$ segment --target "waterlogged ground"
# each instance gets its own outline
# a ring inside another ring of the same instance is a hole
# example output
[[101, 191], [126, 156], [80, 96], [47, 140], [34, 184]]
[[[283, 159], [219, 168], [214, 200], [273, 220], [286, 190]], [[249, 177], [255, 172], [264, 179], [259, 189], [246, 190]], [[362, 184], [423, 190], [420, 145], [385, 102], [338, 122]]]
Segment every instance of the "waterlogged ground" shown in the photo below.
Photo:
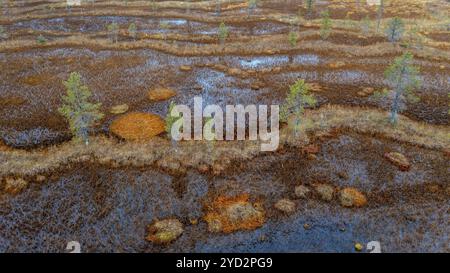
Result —
[[[67, 242], [72, 240], [79, 241], [86, 252], [152, 252], [156, 251], [237, 252], [297, 252], [301, 251], [336, 252], [352, 252], [355, 242], [367, 243], [371, 241], [380, 241], [383, 251], [396, 252], [449, 252], [448, 197], [440, 190], [448, 185], [448, 170], [450, 166], [436, 153], [423, 150], [417, 151], [414, 147], [381, 141], [368, 137], [353, 135], [341, 135], [321, 143], [322, 151], [313, 162], [297, 151], [259, 157], [250, 162], [241, 162], [240, 173], [230, 170], [223, 175], [214, 177], [202, 175], [194, 171], [188, 171], [185, 175], [173, 176], [151, 168], [145, 170], [133, 169], [107, 169], [95, 166], [79, 166], [61, 174], [55, 173], [46, 184], [35, 184], [18, 196], [2, 196], [0, 200], [0, 251], [63, 252]], [[196, 225], [190, 224], [190, 219], [199, 219], [203, 214], [203, 201], [207, 193], [226, 192], [231, 195], [245, 192], [263, 199], [267, 214], [267, 223], [260, 229], [226, 235], [208, 233], [206, 223], [201, 221]], [[339, 206], [337, 199], [327, 202], [313, 198], [296, 200], [298, 209], [295, 214], [287, 216], [276, 211], [272, 205], [280, 198], [294, 198], [293, 188], [300, 183], [307, 185], [312, 184], [319, 179], [337, 187], [354, 186], [368, 192], [369, 206], [361, 209], [347, 209]], [[145, 241], [146, 231], [144, 223], [169, 217], [177, 217], [186, 224], [184, 234], [170, 246], [161, 247]], [[382, 154], [382, 150], [396, 148], [413, 159], [414, 168], [406, 174], [391, 166], [387, 166]], [[340, 178], [337, 173], [347, 173], [347, 178]], [[386, 178], [391, 178], [392, 182], [386, 183]]]
[[[216, 24], [206, 23], [176, 18], [146, 18], [134, 17], [112, 16], [99, 16], [97, 17], [71, 17], [42, 19], [38, 19], [16, 22], [7, 29], [13, 32], [20, 31], [26, 29], [30, 29], [38, 31], [52, 31], [68, 33], [83, 33], [90, 34], [102, 31], [106, 31], [106, 26], [114, 21], [123, 28], [128, 28], [130, 23], [135, 23], [143, 33], [149, 34], [166, 33], [194, 34], [215, 35], [219, 27]], [[234, 25], [230, 25], [230, 32], [237, 34], [246, 34], [259, 35], [283, 33], [290, 31], [288, 25], [273, 22], [265, 23], [256, 22], [244, 25], [240, 24]], [[163, 28], [159, 28], [162, 24]]]
[[[297, 148], [285, 147], [274, 153], [262, 154], [251, 160], [237, 160], [221, 174], [203, 173], [190, 169], [174, 174], [154, 166], [142, 168], [115, 168], [107, 166], [69, 164], [52, 173], [45, 173], [46, 182], [32, 183], [18, 195], [0, 194], [0, 252], [64, 252], [68, 241], [79, 241], [84, 252], [352, 252], [357, 241], [364, 246], [371, 241], [379, 241], [384, 252], [450, 252], [449, 158], [443, 152], [392, 141], [377, 135], [367, 136], [343, 131], [325, 140], [313, 140], [321, 148], [316, 158], [311, 158]], [[0, 39], [0, 152], [2, 143], [15, 148], [31, 150], [68, 141], [71, 137], [67, 123], [58, 112], [65, 90], [62, 82], [73, 71], [79, 72], [92, 93], [92, 99], [101, 103], [105, 117], [93, 133], [113, 137], [108, 127], [117, 116], [108, 112], [114, 105], [127, 104], [130, 111], [154, 113], [165, 117], [170, 101], [192, 107], [194, 97], [200, 96], [205, 104], [231, 105], [242, 104], [282, 104], [290, 85], [300, 78], [310, 84], [319, 107], [329, 104], [389, 109], [389, 104], [364, 92], [369, 89], [373, 92], [385, 88], [384, 71], [397, 55], [380, 50], [374, 52], [369, 48], [387, 42], [382, 32], [364, 36], [357, 24], [366, 15], [376, 19], [376, 11], [361, 4], [317, 0], [316, 9], [309, 15], [312, 21], [298, 26], [290, 21], [297, 13], [302, 1], [288, 1], [265, 1], [249, 16], [242, 2], [226, 8], [219, 17], [215, 12], [215, 6], [194, 8], [189, 11], [178, 6], [155, 9], [133, 3], [126, 7], [99, 1], [90, 9], [68, 11], [64, 8], [51, 9], [43, 2], [18, 3], [15, 7], [2, 6], [0, 23], [9, 37]], [[414, 120], [447, 128], [449, 124], [448, 95], [450, 88], [450, 64], [448, 60], [448, 27], [438, 13], [449, 5], [439, 0], [418, 7], [406, 1], [385, 8], [385, 18], [426, 19], [443, 26], [419, 30], [427, 40], [426, 48], [413, 61], [420, 69], [422, 85], [417, 92], [421, 102], [404, 104], [403, 114]], [[262, 201], [266, 214], [266, 223], [256, 230], [222, 234], [210, 233], [203, 218], [208, 197], [220, 195], [237, 195], [245, 193]], [[328, 6], [334, 20], [352, 20], [356, 28], [336, 27], [326, 43], [357, 51], [355, 55], [319, 47], [302, 50], [289, 48], [287, 34], [293, 29], [306, 36], [298, 43], [321, 42], [315, 21]], [[320, 200], [316, 195], [303, 200], [295, 197], [294, 187], [301, 184], [311, 187], [318, 182], [331, 185], [336, 189], [355, 187], [367, 196], [368, 206], [350, 209], [342, 207], [336, 197], [330, 202]], [[121, 28], [118, 45], [134, 42], [126, 31], [130, 23], [136, 23], [139, 34], [137, 40], [145, 37], [147, 44], [162, 43], [179, 49], [174, 55], [144, 47], [138, 49], [104, 48], [103, 42], [109, 45], [107, 27], [113, 21]], [[146, 226], [154, 220], [175, 217], [185, 225], [182, 236], [169, 245], [161, 246], [146, 241]], [[242, 52], [263, 46], [263, 39], [281, 39], [270, 41], [285, 48], [275, 53], [270, 48], [247, 54], [202, 54], [193, 49], [217, 45], [218, 24], [224, 20], [231, 33], [224, 47], [242, 47]], [[102, 46], [48, 46], [36, 44], [31, 47], [12, 46], [35, 40], [40, 33], [50, 42], [63, 40], [72, 35], [81, 35]], [[384, 158], [384, 152], [399, 151], [410, 160], [412, 168], [407, 172], [401, 172]], [[170, 100], [151, 103], [146, 92], [156, 87], [172, 88], [178, 94]], [[296, 202], [296, 211], [289, 215], [276, 210], [273, 205], [282, 198], [290, 198]], [[399, 45], [386, 44], [389, 50], [403, 48]], [[2, 50], [8, 42], [9, 50]], [[300, 8], [301, 15], [307, 10]]]

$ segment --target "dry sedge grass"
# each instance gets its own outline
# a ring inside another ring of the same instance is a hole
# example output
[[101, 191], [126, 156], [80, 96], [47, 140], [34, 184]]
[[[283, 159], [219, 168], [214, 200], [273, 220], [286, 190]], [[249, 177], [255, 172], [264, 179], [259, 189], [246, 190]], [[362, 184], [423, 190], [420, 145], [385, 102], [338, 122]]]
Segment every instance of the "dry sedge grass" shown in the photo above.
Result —
[[[46, 42], [45, 44], [39, 44], [35, 40], [25, 39], [0, 42], [0, 52], [20, 52], [26, 50], [37, 48], [63, 48], [78, 47], [102, 50], [119, 50], [150, 49], [159, 51], [177, 56], [207, 56], [227, 54], [248, 55], [265, 55], [282, 54], [293, 51], [306, 50], [318, 52], [331, 52], [338, 55], [343, 55], [347, 57], [355, 56], [359, 57], [382, 56], [389, 54], [396, 55], [401, 55], [405, 50], [398, 46], [393, 46], [391, 43], [385, 42], [364, 46], [352, 45], [340, 45], [327, 41], [318, 40], [314, 41], [303, 41], [293, 48], [287, 43], [285, 35], [276, 35], [260, 37], [257, 42], [253, 43], [244, 41], [230, 41], [224, 46], [218, 44], [194, 45], [187, 47], [183, 45], [173, 44], [168, 41], [146, 40], [140, 40], [133, 42], [125, 42], [113, 43], [108, 39], [102, 39], [98, 38], [92, 39], [82, 35], [77, 35]], [[439, 60], [450, 61], [450, 53], [444, 50], [430, 47], [426, 47], [422, 50], [412, 49], [413, 54], [418, 57], [427, 58], [435, 60]], [[309, 32], [304, 35], [310, 35]]]
[[321, 126], [329, 130], [334, 127], [337, 128], [345, 128], [357, 132], [368, 134], [380, 135], [401, 142], [408, 143], [430, 149], [444, 149], [450, 147], [450, 128], [447, 126], [440, 126], [432, 125], [422, 122], [414, 121], [400, 114], [398, 124], [394, 126], [388, 122], [388, 112], [376, 109], [369, 109], [356, 107], [352, 108], [340, 106], [327, 106], [315, 111], [310, 111], [306, 113], [306, 117], [311, 120], [314, 130]]
[[[66, 3], [63, 1], [49, 5], [46, 3], [37, 3], [31, 7], [8, 8], [10, 13], [0, 19], [0, 24], [5, 24], [18, 21], [36, 19], [45, 19], [58, 17], [81, 16], [107, 16], [111, 15], [130, 16], [147, 16], [150, 14], [158, 16], [166, 15], [165, 9], [186, 9], [189, 7], [193, 10], [211, 11], [215, 10], [216, 4], [216, 0], [208, 1], [155, 1], [150, 5], [150, 1], [114, 1], [96, 2], [93, 6], [92, 4], [82, 5], [83, 10], [75, 8], [70, 14], [66, 10]], [[219, 0], [221, 3], [221, 10], [225, 11], [238, 9], [247, 6], [242, 4], [244, 0]], [[49, 7], [53, 8], [52, 12], [41, 13], [42, 11]], [[150, 8], [152, 12], [147, 11]]]
[[[180, 141], [175, 148], [167, 138], [155, 137], [145, 142], [119, 142], [113, 138], [99, 136], [93, 138], [88, 146], [73, 141], [44, 149], [28, 151], [8, 149], [0, 151], [0, 176], [17, 175], [36, 175], [83, 162], [97, 163], [114, 167], [125, 166], [133, 166], [137, 167], [153, 165], [175, 172], [183, 171], [187, 168], [200, 168], [200, 166], [211, 166], [213, 170], [222, 170], [228, 166], [232, 160], [248, 160], [260, 154], [260, 143], [253, 141], [243, 142], [233, 141], [218, 141], [214, 143], [214, 148], [206, 141]], [[293, 148], [306, 146], [309, 142], [306, 132], [325, 133], [335, 129], [343, 128], [360, 133], [371, 134], [426, 148], [439, 150], [450, 148], [450, 129], [446, 126], [437, 126], [411, 120], [405, 116], [400, 116], [398, 125], [394, 127], [387, 122], [388, 113], [381, 110], [335, 106], [325, 106], [319, 109], [307, 111], [305, 121], [299, 130], [298, 137], [294, 137], [288, 126], [283, 127], [280, 133], [280, 145], [288, 145]]]

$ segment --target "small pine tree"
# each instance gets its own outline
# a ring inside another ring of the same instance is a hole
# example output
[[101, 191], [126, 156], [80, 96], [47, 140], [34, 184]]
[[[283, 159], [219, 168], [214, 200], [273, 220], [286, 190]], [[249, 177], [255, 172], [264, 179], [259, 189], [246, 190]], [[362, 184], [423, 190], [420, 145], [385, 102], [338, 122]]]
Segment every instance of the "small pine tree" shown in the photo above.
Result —
[[112, 41], [113, 42], [117, 43], [118, 42], [119, 30], [119, 25], [117, 23], [113, 22], [107, 26], [107, 30], [108, 30], [110, 37]]
[[8, 36], [3, 26], [0, 26], [0, 39], [6, 39]]
[[128, 28], [128, 32], [131, 38], [132, 36], [133, 40], [136, 40], [137, 34], [137, 27], [135, 23], [131, 23]]
[[224, 22], [221, 22], [218, 29], [218, 37], [221, 45], [223, 45], [229, 34], [229, 30], [227, 26], [226, 26]]
[[248, 15], [246, 16], [250, 17], [254, 10], [256, 9], [257, 5], [257, 0], [248, 0], [248, 5], [247, 9]]
[[[295, 47], [296, 46], [298, 42], [298, 37], [299, 39], [297, 32], [294, 31], [290, 31], [288, 35], [288, 40], [291, 47]], [[292, 63], [294, 59], [292, 55], [290, 53], [288, 57], [289, 59], [289, 63]]]
[[419, 27], [416, 23], [415, 25], [411, 27], [407, 33], [407, 47], [410, 48], [422, 49], [423, 47], [423, 38], [419, 32]]
[[48, 41], [47, 40], [41, 33], [37, 38], [38, 39], [36, 39], [39, 44], [44, 44]]
[[321, 18], [321, 20], [320, 35], [323, 40], [327, 39], [331, 33], [332, 22], [331, 21], [329, 12], [328, 10], [321, 13], [322, 20]]
[[287, 122], [289, 115], [294, 114], [295, 118], [294, 131], [296, 135], [299, 126], [306, 106], [316, 106], [316, 100], [313, 95], [309, 94], [309, 86], [304, 82], [306, 81], [299, 79], [292, 85], [290, 87], [289, 93], [284, 104], [282, 106], [280, 110], [280, 121]]
[[[450, 116], [450, 101], [449, 104], [449, 108], [448, 113]], [[450, 99], [450, 91], [448, 94], [448, 98]]]
[[307, 12], [308, 18], [311, 18], [312, 17], [314, 2], [314, 0], [306, 0], [306, 4], [305, 2]]
[[[450, 116], [450, 101], [448, 104], [449, 110], [448, 108], [448, 113]], [[448, 95], [449, 101], [450, 99], [450, 93], [449, 91]]]
[[64, 81], [64, 86], [66, 87], [67, 93], [63, 98], [64, 103], [58, 110], [68, 121], [71, 130], [76, 139], [83, 140], [87, 146], [89, 139], [89, 131], [94, 124], [104, 116], [99, 110], [102, 104], [98, 103], [94, 104], [88, 101], [91, 96], [91, 93], [86, 85], [82, 85], [80, 73], [72, 72], [67, 81]]
[[391, 111], [390, 122], [396, 125], [398, 117], [397, 116], [400, 110], [400, 103], [403, 98], [412, 102], [416, 102], [420, 99], [414, 94], [414, 90], [420, 86], [420, 81], [418, 77], [419, 73], [419, 68], [412, 65], [413, 58], [413, 54], [409, 52], [405, 52], [402, 56], [396, 58], [392, 64], [386, 69], [385, 73], [385, 77], [387, 81], [393, 88], [393, 99], [391, 107]]
[[151, 8], [153, 12], [157, 11], [158, 7], [155, 1], [156, 0], [147, 0], [150, 1], [149, 5]]
[[220, 0], [216, 0], [216, 13], [219, 17], [221, 13], [221, 4]]
[[347, 13], [345, 18], [344, 19], [344, 26], [347, 28], [354, 28], [354, 23], [352, 19], [351, 20], [351, 16], [350, 13]]
[[289, 43], [292, 47], [295, 47], [297, 45], [298, 39], [299, 38], [297, 32], [293, 31], [290, 31], [288, 35], [288, 39]]
[[380, 5], [378, 6], [377, 15], [377, 28], [376, 30], [378, 33], [381, 25], [381, 21], [383, 16], [384, 8], [384, 0], [380, 0]]
[[388, 22], [388, 25], [386, 31], [386, 35], [389, 41], [393, 43], [399, 42], [398, 41], [402, 38], [404, 31], [404, 24], [401, 18], [395, 17]]
[[299, 31], [300, 31], [302, 22], [303, 21], [302, 12], [301, 8], [299, 8], [297, 14], [297, 26]]
[[361, 32], [366, 36], [368, 35], [371, 27], [371, 21], [369, 17], [370, 16], [366, 16], [361, 20], [360, 24], [361, 28]]

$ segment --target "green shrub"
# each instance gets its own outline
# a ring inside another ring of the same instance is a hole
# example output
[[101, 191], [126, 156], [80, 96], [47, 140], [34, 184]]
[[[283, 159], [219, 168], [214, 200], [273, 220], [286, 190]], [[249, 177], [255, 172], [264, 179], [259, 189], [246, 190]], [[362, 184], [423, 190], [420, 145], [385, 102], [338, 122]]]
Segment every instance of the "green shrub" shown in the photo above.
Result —
[[409, 48], [422, 49], [424, 40], [420, 33], [419, 28], [420, 27], [416, 24], [409, 29], [407, 33], [407, 47]]
[[381, 26], [381, 21], [383, 17], [384, 7], [384, 0], [380, 0], [380, 5], [378, 6], [377, 13], [377, 26], [376, 30], [378, 33]]
[[6, 39], [8, 36], [3, 26], [0, 26], [0, 39]]
[[371, 28], [371, 21], [369, 17], [367, 16], [365, 16], [360, 22], [361, 31], [366, 37], [369, 33]]
[[314, 0], [306, 0], [306, 4], [305, 2], [308, 17], [310, 18], [312, 17], [314, 2]]
[[128, 32], [131, 38], [132, 36], [133, 40], [136, 40], [137, 32], [137, 27], [135, 23], [131, 23], [128, 28]]
[[224, 22], [221, 22], [218, 29], [218, 37], [221, 44], [223, 45], [229, 34], [229, 30], [227, 26], [226, 26]]
[[293, 31], [290, 31], [288, 35], [288, 39], [289, 43], [292, 47], [295, 47], [297, 45], [298, 39], [299, 38], [297, 32]]
[[247, 9], [248, 15], [249, 18], [253, 12], [256, 8], [258, 3], [257, 4], [257, 0], [248, 0], [248, 7]]
[[48, 41], [47, 40], [41, 33], [36, 39], [39, 44], [44, 44]]
[[109, 31], [110, 38], [112, 41], [117, 43], [118, 42], [119, 30], [119, 25], [116, 23], [114, 22], [110, 24], [107, 27], [108, 33]]
[[332, 23], [330, 17], [328, 9], [327, 11], [322, 12], [321, 15], [322, 19], [321, 20], [320, 35], [323, 40], [327, 39], [331, 33], [331, 31]]
[[216, 0], [216, 14], [219, 15], [221, 14], [221, 4], [220, 0]]

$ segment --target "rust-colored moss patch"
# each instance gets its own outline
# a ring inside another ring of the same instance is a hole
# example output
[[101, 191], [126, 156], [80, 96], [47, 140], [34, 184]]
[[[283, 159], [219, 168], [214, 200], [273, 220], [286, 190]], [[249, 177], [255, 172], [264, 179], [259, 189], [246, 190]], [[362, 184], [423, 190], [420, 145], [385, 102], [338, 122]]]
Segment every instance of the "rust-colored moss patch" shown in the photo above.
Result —
[[161, 117], [154, 114], [134, 112], [122, 116], [113, 121], [110, 127], [111, 132], [118, 136], [127, 140], [135, 140], [139, 141], [144, 140], [148, 140], [155, 136], [160, 134], [165, 131], [165, 124]]
[[222, 196], [217, 197], [211, 204], [207, 206], [207, 212], [203, 219], [208, 223], [209, 232], [218, 232], [229, 233], [240, 230], [252, 230], [261, 227], [265, 221], [265, 213], [260, 203], [258, 202], [252, 204], [249, 200], [249, 194], [242, 194], [234, 197]]
[[319, 145], [315, 144], [311, 144], [309, 145], [308, 145], [304, 147], [303, 146], [303, 151], [308, 154], [318, 154], [320, 152], [320, 148]]
[[10, 194], [18, 194], [28, 186], [28, 182], [25, 180], [21, 178], [6, 178], [5, 181], [4, 191]]
[[365, 196], [360, 192], [357, 189], [349, 187], [350, 188], [344, 188], [341, 192], [340, 190], [339, 196], [341, 205], [345, 207], [361, 207], [366, 205], [367, 204], [367, 200]]
[[0, 151], [9, 151], [12, 149], [10, 148], [9, 148], [0, 138]]
[[343, 67], [346, 65], [345, 63], [341, 61], [336, 61], [338, 62], [333, 62], [329, 64], [329, 67], [335, 69]]
[[151, 101], [163, 101], [173, 97], [177, 94], [176, 93], [174, 90], [166, 88], [155, 88], [157, 89], [153, 89], [148, 92], [148, 96]]

